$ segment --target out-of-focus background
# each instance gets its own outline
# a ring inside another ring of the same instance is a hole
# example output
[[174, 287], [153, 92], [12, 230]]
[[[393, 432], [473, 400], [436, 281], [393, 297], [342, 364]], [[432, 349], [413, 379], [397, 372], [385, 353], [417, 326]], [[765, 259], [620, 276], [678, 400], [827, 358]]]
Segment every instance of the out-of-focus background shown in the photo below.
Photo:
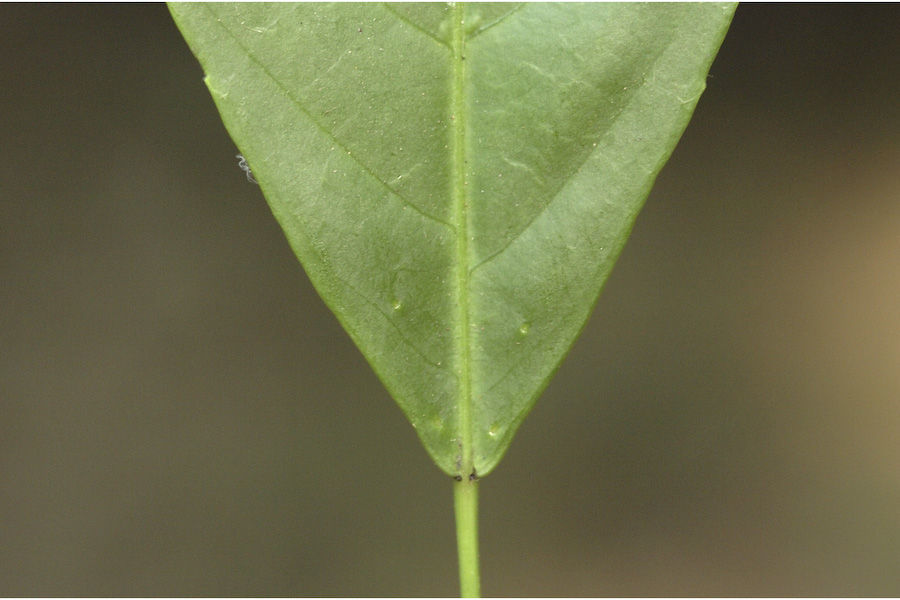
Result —
[[[310, 285], [255, 185], [246, 181], [192, 56], [163, 5], [3, 5], [0, 12], [0, 595], [155, 595], [438, 596], [457, 593], [450, 481], [431, 464], [411, 428]], [[500, 467], [481, 483], [483, 592], [496, 596], [711, 595], [900, 596], [900, 42], [898, 5], [752, 5], [740, 6], [691, 125], [661, 177], [583, 335], [524, 425]]]

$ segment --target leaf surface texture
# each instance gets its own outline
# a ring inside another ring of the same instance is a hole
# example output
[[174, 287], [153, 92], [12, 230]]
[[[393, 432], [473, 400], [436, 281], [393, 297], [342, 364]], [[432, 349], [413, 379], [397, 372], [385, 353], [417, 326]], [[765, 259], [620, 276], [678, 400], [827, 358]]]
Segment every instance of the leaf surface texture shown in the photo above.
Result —
[[171, 4], [171, 12], [205, 71], [206, 82], [228, 130], [250, 164], [277, 219], [310, 278], [405, 413], [438, 466], [453, 476], [485, 475], [497, 465], [516, 430], [583, 327], [653, 181], [677, 143], [704, 88], [706, 75], [730, 21], [734, 5], [706, 4], [249, 4]]

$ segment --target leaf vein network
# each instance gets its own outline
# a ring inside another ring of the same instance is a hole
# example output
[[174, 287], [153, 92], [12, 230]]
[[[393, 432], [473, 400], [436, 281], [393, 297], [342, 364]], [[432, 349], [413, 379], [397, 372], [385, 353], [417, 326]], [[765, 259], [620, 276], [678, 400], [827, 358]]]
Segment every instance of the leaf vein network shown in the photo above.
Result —
[[[608, 126], [598, 137], [594, 148], [590, 151], [586, 152], [583, 160], [550, 196], [546, 203], [531, 218], [523, 228], [519, 231], [500, 248], [482, 260], [470, 269], [470, 275], [502, 254], [534, 225], [537, 220], [542, 216], [580, 173], [596, 152], [600, 151], [602, 147], [602, 141], [607, 137], [620, 116], [638, 96], [638, 92], [642, 89], [639, 85], [628, 97], [609, 122]], [[670, 40], [652, 59], [648, 65], [645, 80], [650, 76], [664, 54], [674, 40]]]
[[451, 46], [445, 41], [435, 36], [430, 32], [404, 15], [398, 12], [387, 3], [382, 3], [382, 6], [399, 20], [405, 23], [414, 29], [418, 31], [438, 44], [450, 50], [452, 50]]
[[523, 2], [518, 4], [513, 8], [493, 21], [484, 25], [467, 36], [467, 40], [471, 40], [488, 30], [493, 28], [502, 23], [523, 8], [528, 4]]
[[[329, 130], [317, 120], [303, 104], [265, 65], [252, 51], [247, 48], [227, 25], [221, 19], [217, 18], [215, 20], [244, 52], [260, 69], [310, 121], [318, 129], [340, 148], [355, 163], [367, 174], [389, 191], [391, 195], [410, 207], [424, 217], [455, 231], [456, 227], [451, 223], [443, 220], [429, 213], [404, 196], [392, 187], [378, 175], [354, 153], [350, 152], [348, 148]], [[207, 5], [203, 5], [208, 11], [216, 15]]]
[[425, 363], [438, 369], [442, 368], [441, 362], [432, 360], [420, 349], [412, 342], [394, 321], [387, 312], [382, 309], [376, 302], [360, 291], [351, 283], [333, 271], [332, 275], [344, 284], [349, 289], [364, 301], [372, 306], [387, 321], [389, 325], [395, 329], [400, 337]]

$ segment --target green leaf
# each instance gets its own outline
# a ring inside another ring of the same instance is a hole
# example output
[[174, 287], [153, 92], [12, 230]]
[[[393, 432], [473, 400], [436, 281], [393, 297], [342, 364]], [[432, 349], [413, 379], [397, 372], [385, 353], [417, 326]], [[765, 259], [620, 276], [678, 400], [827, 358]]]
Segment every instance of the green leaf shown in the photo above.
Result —
[[653, 181], [678, 141], [704, 88], [706, 75], [731, 19], [733, 4], [251, 4], [171, 4], [171, 13], [206, 72], [206, 82], [230, 134], [240, 148], [309, 277], [401, 407], [439, 468], [454, 476], [485, 475], [495, 467], [517, 429], [585, 323]]

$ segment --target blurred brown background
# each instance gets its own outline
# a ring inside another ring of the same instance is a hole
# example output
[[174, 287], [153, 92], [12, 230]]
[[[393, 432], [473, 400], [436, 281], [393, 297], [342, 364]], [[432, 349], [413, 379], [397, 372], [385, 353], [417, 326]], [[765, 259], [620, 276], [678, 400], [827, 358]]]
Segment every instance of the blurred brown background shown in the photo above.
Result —
[[[241, 173], [196, 63], [162, 5], [1, 5], [0, 13], [0, 595], [454, 595], [457, 591], [450, 481], [431, 464], [409, 425], [308, 283], [256, 187]], [[658, 182], [590, 323], [495, 473], [481, 483], [484, 593], [491, 595], [900, 595], [900, 42], [898, 5], [752, 5], [740, 7], [691, 126]]]

